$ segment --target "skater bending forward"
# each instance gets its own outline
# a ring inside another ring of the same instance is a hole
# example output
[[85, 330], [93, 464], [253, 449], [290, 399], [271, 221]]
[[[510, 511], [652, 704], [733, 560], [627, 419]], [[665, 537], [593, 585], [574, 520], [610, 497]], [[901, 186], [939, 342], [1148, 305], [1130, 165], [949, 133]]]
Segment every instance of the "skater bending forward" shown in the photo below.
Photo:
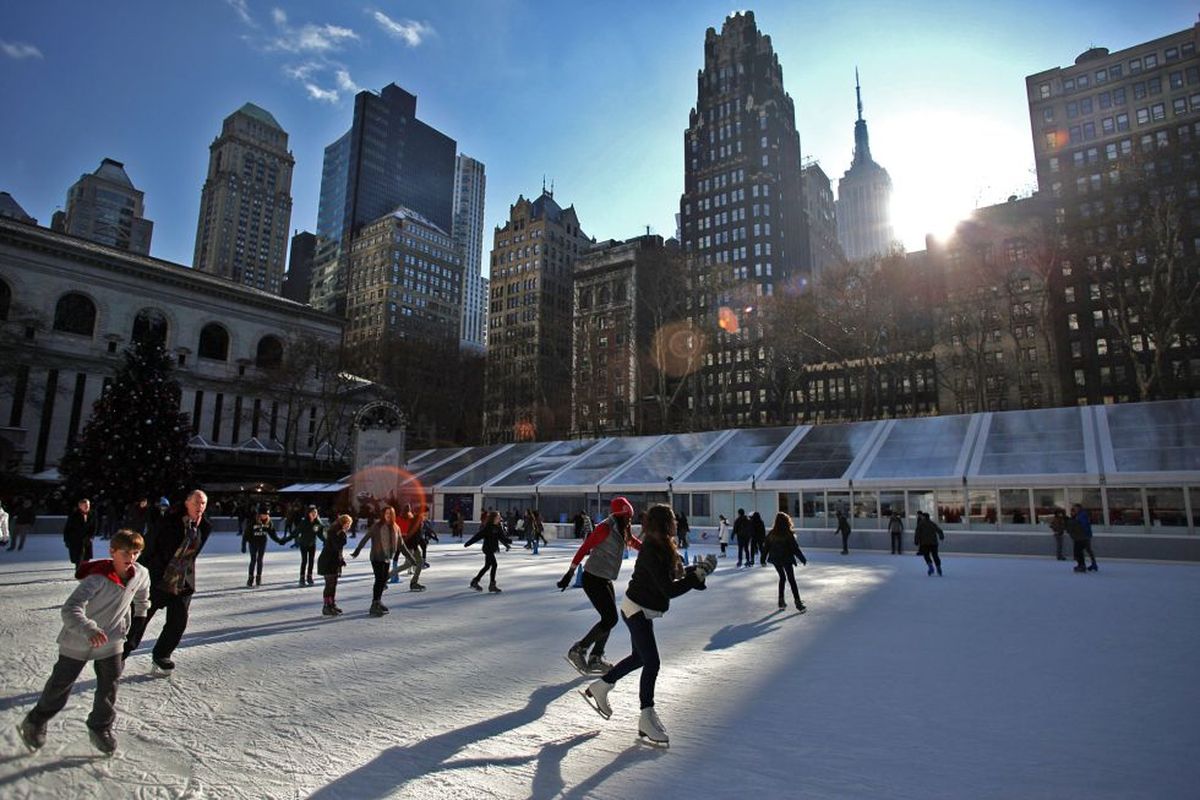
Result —
[[482, 548], [485, 558], [484, 565], [469, 584], [471, 588], [477, 591], [482, 591], [479, 581], [485, 573], [490, 572], [489, 592], [497, 593], [501, 591], [496, 582], [496, 573], [498, 564], [495, 554], [499, 551], [499, 546], [502, 542], [506, 550], [511, 550], [511, 541], [505, 533], [498, 511], [487, 512], [482, 529], [464, 543], [463, 547], [469, 547], [477, 541], [483, 540]]
[[59, 657], [36, 705], [19, 724], [19, 733], [26, 746], [35, 751], [45, 744], [47, 722], [65, 707], [74, 683], [88, 662], [92, 660], [96, 677], [96, 688], [92, 710], [87, 720], [90, 741], [102, 752], [112, 754], [117, 745], [111, 729], [116, 716], [115, 705], [118, 681], [123, 667], [122, 648], [134, 618], [144, 619], [149, 607], [150, 578], [147, 569], [136, 563], [143, 548], [143, 536], [130, 530], [119, 530], [110, 540], [110, 559], [80, 562], [75, 575], [80, 582], [62, 607], [63, 627], [58, 636]]
[[684, 567], [678, 555], [675, 542], [676, 524], [674, 514], [669, 506], [658, 504], [649, 509], [644, 522], [642, 545], [620, 610], [629, 629], [633, 652], [602, 677], [580, 691], [586, 701], [606, 720], [613, 714], [607, 696], [618, 681], [637, 668], [641, 667], [639, 736], [654, 745], [668, 746], [669, 738], [654, 709], [654, 690], [660, 662], [652, 621], [667, 612], [671, 599], [693, 589], [705, 589], [705, 577], [715, 569], [716, 557], [710, 553], [697, 565]]
[[556, 585], [564, 591], [569, 585], [577, 566], [587, 557], [583, 570], [582, 588], [595, 609], [600, 615], [600, 619], [583, 638], [572, 645], [566, 656], [567, 661], [582, 674], [604, 674], [613, 667], [602, 659], [611, 630], [617, 625], [618, 617], [613, 582], [618, 576], [627, 545], [640, 550], [642, 541], [632, 536], [631, 527], [633, 508], [626, 498], [621, 496], [611, 499], [611, 515], [594, 528], [577, 550], [567, 571]]

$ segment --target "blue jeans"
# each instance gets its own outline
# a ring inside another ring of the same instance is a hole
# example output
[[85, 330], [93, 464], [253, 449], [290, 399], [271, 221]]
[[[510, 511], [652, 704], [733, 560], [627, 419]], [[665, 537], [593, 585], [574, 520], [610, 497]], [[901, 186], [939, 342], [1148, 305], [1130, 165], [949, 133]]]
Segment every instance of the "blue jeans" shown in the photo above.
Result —
[[630, 617], [621, 612], [629, 630], [633, 652], [618, 663], [602, 678], [606, 683], [613, 684], [637, 668], [642, 667], [639, 692], [640, 706], [642, 709], [654, 706], [654, 690], [660, 666], [660, 661], [653, 629], [653, 621], [645, 616], [643, 612], [639, 611]]

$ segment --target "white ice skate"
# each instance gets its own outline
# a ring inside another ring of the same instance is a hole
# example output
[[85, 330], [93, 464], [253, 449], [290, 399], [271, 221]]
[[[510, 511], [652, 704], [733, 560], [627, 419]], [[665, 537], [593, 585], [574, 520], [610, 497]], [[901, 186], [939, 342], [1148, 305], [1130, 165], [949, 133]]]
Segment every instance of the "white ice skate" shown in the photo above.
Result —
[[579, 690], [581, 695], [590, 706], [603, 718], [607, 720], [612, 716], [612, 710], [607, 699], [608, 694], [613, 686], [602, 680], [598, 680]]
[[643, 708], [639, 719], [638, 734], [640, 739], [651, 745], [664, 748], [669, 747], [669, 738], [653, 707]]

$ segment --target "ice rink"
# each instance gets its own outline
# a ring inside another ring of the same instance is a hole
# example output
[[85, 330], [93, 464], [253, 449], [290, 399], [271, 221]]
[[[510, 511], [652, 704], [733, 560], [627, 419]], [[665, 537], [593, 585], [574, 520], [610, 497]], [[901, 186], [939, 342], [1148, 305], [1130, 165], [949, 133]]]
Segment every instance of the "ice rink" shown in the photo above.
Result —
[[[163, 622], [152, 620], [142, 649], [128, 661], [118, 700], [118, 754], [108, 759], [91, 749], [84, 725], [94, 684], [89, 667], [65, 710], [50, 723], [46, 748], [27, 753], [14, 728], [37, 697], [55, 659], [60, 606], [75, 584], [59, 537], [35, 536], [22, 553], [0, 553], [0, 797], [109, 798], [688, 798], [1161, 798], [1197, 797], [1200, 776], [1200, 565], [1106, 560], [1098, 539], [1099, 574], [1074, 575], [1070, 561], [945, 555], [945, 578], [928, 577], [918, 557], [814, 550], [797, 576], [808, 614], [777, 610], [773, 568], [736, 569], [724, 558], [705, 591], [685, 594], [655, 626], [663, 662], [655, 704], [672, 740], [665, 752], [637, 742], [637, 672], [612, 690], [613, 718], [605, 722], [575, 693], [584, 683], [562, 656], [597, 618], [580, 589], [556, 590], [574, 546], [556, 542], [535, 557], [519, 546], [499, 555], [501, 595], [477, 594], [466, 586], [483, 557], [444, 536], [430, 551], [423, 595], [392, 585], [384, 598], [391, 615], [369, 618], [370, 568], [365, 554], [349, 564], [339, 590], [340, 618], [321, 617], [321, 586], [297, 587], [298, 551], [271, 544], [262, 587], [245, 587], [246, 561], [233, 534], [218, 534], [201, 556], [190, 624], [170, 679], [151, 677], [148, 651]], [[606, 654], [614, 662], [629, 652], [628, 632], [618, 624]], [[616, 586], [620, 596], [633, 566], [628, 561]]]

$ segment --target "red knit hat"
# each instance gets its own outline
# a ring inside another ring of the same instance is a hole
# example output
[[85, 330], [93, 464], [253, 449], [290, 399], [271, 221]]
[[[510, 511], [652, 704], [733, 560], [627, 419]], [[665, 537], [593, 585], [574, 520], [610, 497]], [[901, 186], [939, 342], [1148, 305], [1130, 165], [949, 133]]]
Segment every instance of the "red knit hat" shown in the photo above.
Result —
[[617, 496], [612, 499], [610, 503], [611, 513], [615, 516], [620, 516], [628, 518], [632, 518], [634, 512], [632, 507], [628, 500], [622, 496]]

